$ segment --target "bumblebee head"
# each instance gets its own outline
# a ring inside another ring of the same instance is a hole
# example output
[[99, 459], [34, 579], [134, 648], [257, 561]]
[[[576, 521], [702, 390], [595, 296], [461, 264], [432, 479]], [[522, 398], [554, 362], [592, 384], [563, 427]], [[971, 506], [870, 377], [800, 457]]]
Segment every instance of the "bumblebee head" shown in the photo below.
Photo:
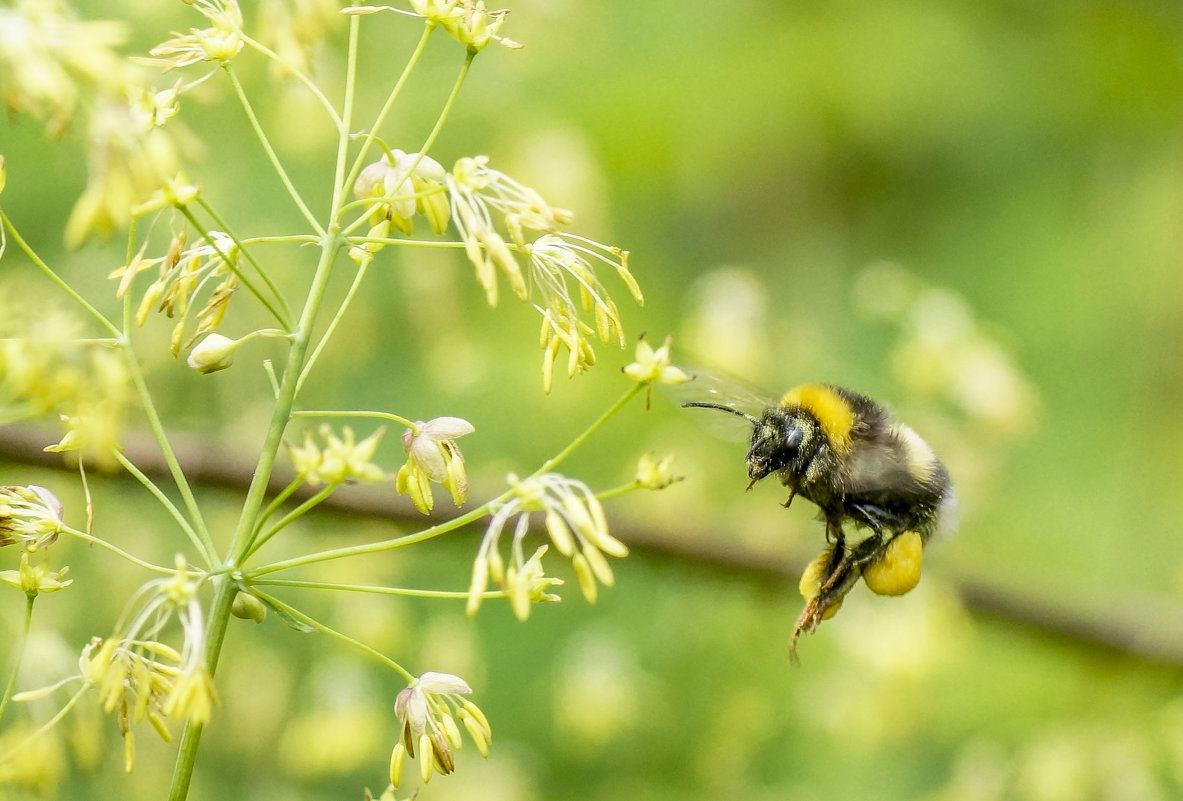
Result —
[[798, 457], [806, 432], [795, 416], [785, 413], [782, 409], [767, 409], [761, 419], [755, 421], [747, 460], [748, 474], [753, 483], [792, 464]]
[[753, 483], [771, 474], [799, 463], [803, 457], [802, 450], [814, 437], [814, 426], [810, 425], [810, 419], [781, 407], [769, 407], [759, 418], [729, 406], [704, 402], [687, 402], [682, 406], [716, 409], [742, 417], [753, 425], [748, 454], [746, 458], [749, 477]]

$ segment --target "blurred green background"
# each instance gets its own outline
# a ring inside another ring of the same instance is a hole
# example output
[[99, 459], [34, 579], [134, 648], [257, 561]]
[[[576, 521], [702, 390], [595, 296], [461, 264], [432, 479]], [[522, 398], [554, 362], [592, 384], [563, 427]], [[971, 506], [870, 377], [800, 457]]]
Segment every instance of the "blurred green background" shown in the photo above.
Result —
[[[784, 649], [801, 604], [795, 572], [823, 543], [806, 503], [782, 511], [783, 492], [769, 483], [744, 493], [743, 443], [716, 439], [665, 399], [627, 409], [564, 468], [600, 487], [627, 481], [641, 452], [673, 453], [684, 481], [663, 492], [613, 501], [608, 514], [636, 552], [617, 566], [617, 585], [590, 608], [568, 582], [562, 605], [538, 607], [526, 625], [492, 602], [471, 622], [457, 604], [290, 593], [283, 597], [382, 649], [416, 672], [439, 670], [467, 677], [495, 730], [490, 760], [464, 749], [455, 776], [435, 778], [419, 799], [922, 799], [1183, 799], [1183, 554], [1180, 550], [1183, 340], [1183, 5], [1157, 2], [742, 2], [708, 5], [520, 0], [502, 31], [527, 47], [482, 53], [432, 154], [445, 165], [477, 152], [576, 215], [575, 231], [626, 248], [648, 302], [638, 310], [609, 275], [630, 336], [675, 334], [675, 356], [778, 391], [808, 380], [850, 385], [889, 403], [947, 459], [964, 508], [959, 533], [931, 548], [921, 588], [899, 600], [855, 590], [839, 615], [801, 642], [802, 666], [790, 669]], [[461, 256], [385, 252], [312, 383], [305, 407], [385, 408], [415, 419], [458, 414], [477, 427], [462, 443], [477, 500], [499, 492], [506, 472], [528, 473], [582, 430], [626, 387], [618, 369], [632, 354], [601, 347], [596, 369], [541, 394], [536, 314], [509, 298], [491, 311]], [[289, 631], [272, 617], [260, 628], [234, 620], [217, 678], [224, 704], [207, 730], [192, 799], [359, 799], [364, 785], [380, 792], [396, 733], [392, 704], [401, 682], [330, 641]], [[66, 252], [60, 232], [86, 177], [80, 130], [51, 143], [27, 116], [0, 126], [9, 175], [3, 206], [31, 243], [103, 309], [116, 309], [107, 274], [124, 261], [120, 240]], [[215, 75], [179, 118], [205, 143], [187, 159], [189, 174], [242, 235], [301, 231], [227, 87]], [[233, 370], [200, 377], [170, 362], [155, 320], [140, 338], [167, 421], [204, 447], [250, 458], [267, 420], [265, 376], [251, 366], [274, 346], [247, 348]], [[64, 544], [75, 586], [41, 601], [25, 689], [67, 674], [82, 642], [105, 634], [141, 575], [103, 553]], [[161, 798], [173, 751], [141, 735], [136, 773], [124, 778], [115, 723], [84, 708], [60, 731], [69, 747], [47, 757], [46, 794], [88, 799]], [[247, 52], [236, 64], [297, 184], [323, 208], [334, 143], [306, 95]], [[336, 564], [305, 575], [464, 590], [480, 532], [470, 531], [386, 558]], [[159, 508], [129, 481], [96, 478], [97, 534], [165, 563], [180, 543]], [[462, 49], [442, 35], [433, 41], [386, 138], [409, 152], [419, 148], [460, 65]], [[364, 21], [362, 115], [376, 110], [418, 36], [416, 23], [390, 15]], [[322, 513], [300, 522], [269, 554], [393, 536], [410, 523]], [[132, 54], [201, 22], [181, 4], [88, 3], [84, 15], [133, 18]], [[11, 247], [0, 269], [4, 296], [28, 308], [68, 306]], [[3, 464], [0, 482], [50, 486], [80, 523], [81, 494], [71, 474]], [[313, 251], [291, 248], [266, 255], [294, 299], [314, 267]], [[314, 63], [330, 87], [341, 83], [339, 27]], [[233, 527], [238, 494], [206, 488], [218, 531]], [[21, 603], [13, 592], [0, 608], [0, 643], [14, 638]], [[241, 301], [227, 320], [233, 334], [264, 322]], [[404, 458], [392, 431], [380, 455], [391, 470]], [[330, 291], [341, 298], [352, 271], [341, 269]]]

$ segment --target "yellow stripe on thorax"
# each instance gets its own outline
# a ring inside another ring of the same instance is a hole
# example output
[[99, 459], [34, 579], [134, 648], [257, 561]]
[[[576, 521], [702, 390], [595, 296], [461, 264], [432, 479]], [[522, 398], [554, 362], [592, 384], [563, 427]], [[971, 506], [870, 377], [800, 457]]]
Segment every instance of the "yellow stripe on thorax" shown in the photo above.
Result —
[[856, 415], [851, 405], [832, 388], [821, 384], [808, 384], [791, 389], [781, 400], [781, 406], [785, 408], [799, 408], [809, 413], [816, 418], [831, 447], [838, 451], [848, 451], [851, 446], [851, 433], [856, 421]]

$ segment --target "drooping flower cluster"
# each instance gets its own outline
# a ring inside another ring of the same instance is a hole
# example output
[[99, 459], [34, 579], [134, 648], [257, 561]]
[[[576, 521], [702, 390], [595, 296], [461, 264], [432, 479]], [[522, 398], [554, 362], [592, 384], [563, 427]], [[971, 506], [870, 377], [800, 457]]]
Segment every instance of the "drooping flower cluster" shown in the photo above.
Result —
[[[453, 219], [490, 305], [498, 302], [497, 271], [502, 273], [519, 299], [531, 302], [543, 318], [540, 344], [543, 349], [543, 387], [548, 393], [552, 383], [553, 365], [562, 346], [569, 350], [567, 370], [569, 378], [591, 366], [596, 361], [590, 338], [596, 335], [602, 343], [625, 343], [618, 308], [595, 273], [594, 260], [613, 267], [637, 303], [644, 303], [640, 289], [627, 266], [628, 252], [559, 231], [573, 219], [569, 211], [549, 205], [537, 192], [490, 166], [486, 156], [458, 160], [447, 180]], [[509, 236], [509, 243], [499, 234], [493, 215], [501, 219]], [[528, 272], [523, 274], [513, 250], [528, 258]], [[532, 242], [525, 241], [526, 230], [543, 232], [542, 236]], [[583, 315], [591, 314], [594, 325], [584, 320]]]
[[[609, 533], [602, 507], [595, 495], [583, 482], [554, 473], [545, 473], [521, 481], [512, 473], [508, 479], [514, 495], [494, 512], [475, 560], [467, 607], [469, 615], [475, 614], [480, 605], [490, 577], [508, 596], [515, 615], [521, 620], [527, 619], [534, 602], [560, 600], [546, 590], [562, 582], [545, 575], [540, 561], [548, 546], [539, 547], [527, 560], [522, 545], [529, 528], [532, 513], [541, 512], [551, 543], [562, 556], [571, 559], [582, 593], [589, 603], [595, 603], [599, 583], [612, 587], [614, 575], [606, 556], [621, 558], [628, 554], [628, 548]], [[510, 520], [516, 517], [507, 565], [500, 552], [500, 538]]]
[[366, 166], [354, 184], [353, 190], [356, 198], [376, 201], [369, 207], [370, 222], [376, 225], [384, 219], [390, 220], [398, 230], [408, 236], [412, 231], [412, 218], [416, 212], [424, 216], [435, 233], [443, 233], [447, 228], [450, 212], [444, 186], [448, 174], [436, 160], [417, 152], [409, 154], [397, 149], [383, 155], [381, 159]]
[[45, 561], [34, 565], [29, 558], [57, 540], [64, 521], [64, 507], [58, 498], [46, 488], [34, 485], [28, 486], [0, 486], [0, 547], [19, 543], [21, 550], [19, 570], [0, 570], [0, 582], [22, 591], [31, 599], [42, 593], [55, 592], [70, 585], [72, 580], [62, 580], [68, 569], [51, 570]]
[[64, 518], [64, 509], [60, 500], [50, 490], [34, 485], [24, 486], [0, 486], [0, 547], [18, 543], [26, 552], [36, 552], [41, 548], [56, 541]]
[[455, 751], [461, 748], [462, 742], [457, 720], [463, 725], [482, 756], [487, 757], [491, 736], [491, 728], [483, 712], [473, 703], [463, 696], [471, 694], [471, 688], [460, 678], [450, 674], [427, 672], [412, 681], [396, 698], [395, 711], [400, 721], [401, 737], [392, 752], [390, 767], [390, 782], [395, 787], [401, 784], [404, 762], [407, 757], [420, 759], [420, 778], [426, 784], [435, 771], [445, 776], [455, 770]]
[[[491, 307], [499, 303], [501, 278], [521, 301], [531, 303], [543, 318], [540, 345], [544, 352], [542, 372], [545, 392], [552, 388], [554, 364], [562, 347], [568, 350], [567, 373], [570, 378], [595, 364], [594, 340], [623, 347], [625, 341], [619, 309], [595, 271], [598, 264], [612, 267], [638, 305], [643, 303], [643, 294], [628, 267], [628, 252], [561, 231], [573, 219], [570, 211], [550, 205], [539, 193], [489, 165], [488, 156], [460, 158], [449, 174], [434, 160], [422, 154], [393, 150], [363, 169], [353, 188], [355, 195], [365, 201], [372, 229], [350, 249], [350, 256], [360, 264], [380, 249], [392, 226], [409, 236], [415, 213], [425, 217], [433, 231], [440, 234], [453, 222]], [[529, 232], [542, 233], [530, 241]]]
[[[239, 286], [240, 249], [230, 235], [213, 230], [196, 245], [187, 249], [187, 232], [183, 230], [172, 237], [164, 257], [144, 258], [145, 244], [128, 265], [116, 269], [109, 277], [121, 281], [116, 296], [121, 298], [129, 290], [136, 275], [154, 267], [158, 268], [157, 278], [147, 287], [137, 309], [136, 321], [141, 327], [154, 309], [171, 318], [179, 317], [171, 336], [171, 349], [174, 357], [201, 337], [216, 330], [224, 318], [230, 301]], [[193, 308], [190, 301], [212, 283], [212, 288], [205, 303], [194, 315], [197, 321], [196, 329], [186, 338], [185, 331]]]
[[425, 514], [430, 512], [434, 504], [430, 482], [440, 483], [448, 490], [456, 506], [460, 506], [467, 499], [467, 477], [463, 455], [454, 440], [475, 430], [471, 423], [463, 419], [454, 417], [439, 417], [427, 422], [417, 421], [415, 429], [407, 429], [403, 436], [403, 443], [408, 456], [407, 462], [400, 468], [397, 478], [397, 489], [400, 494], [407, 494], [418, 509]]
[[173, 38], [158, 45], [150, 51], [151, 58], [138, 59], [143, 63], [154, 65], [169, 70], [205, 61], [225, 62], [234, 58], [243, 46], [242, 32], [243, 18], [236, 0], [188, 0], [187, 4], [192, 6], [212, 23], [210, 27], [201, 29], [193, 28], [186, 34], [174, 34]]
[[[643, 297], [637, 284], [627, 267], [627, 252], [568, 234], [547, 234], [523, 248], [530, 261], [530, 284], [539, 296], [534, 305], [543, 318], [540, 340], [544, 353], [542, 370], [544, 389], [549, 392], [552, 384], [554, 363], [562, 346], [568, 349], [567, 376], [572, 377], [596, 363], [590, 337], [596, 335], [603, 344], [617, 343], [624, 348], [625, 338], [617, 306], [598, 279], [589, 259], [595, 259], [614, 268], [638, 303], [643, 303]], [[569, 281], [578, 286], [578, 305], [571, 295]], [[581, 312], [592, 314], [595, 325], [591, 325], [579, 316]]]
[[[115, 714], [125, 747], [125, 767], [129, 772], [133, 769], [135, 750], [133, 725], [146, 719], [166, 742], [173, 738], [167, 721], [188, 721], [199, 724], [208, 723], [218, 698], [212, 679], [204, 664], [206, 630], [196, 581], [190, 577], [183, 558], [178, 554], [174, 576], [147, 582], [136, 595], [141, 604], [128, 625], [106, 640], [94, 639], [83, 650], [79, 663], [82, 677], [95, 687], [105, 713]], [[180, 652], [159, 640], [166, 626], [175, 616], [184, 633]]]

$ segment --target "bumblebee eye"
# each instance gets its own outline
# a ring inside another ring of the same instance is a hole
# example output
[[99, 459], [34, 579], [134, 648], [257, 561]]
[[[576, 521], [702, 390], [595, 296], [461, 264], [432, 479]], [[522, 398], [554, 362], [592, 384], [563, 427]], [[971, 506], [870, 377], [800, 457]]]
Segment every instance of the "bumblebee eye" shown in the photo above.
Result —
[[785, 447], [794, 450], [799, 446], [803, 438], [803, 434], [800, 428], [792, 427], [785, 433]]

